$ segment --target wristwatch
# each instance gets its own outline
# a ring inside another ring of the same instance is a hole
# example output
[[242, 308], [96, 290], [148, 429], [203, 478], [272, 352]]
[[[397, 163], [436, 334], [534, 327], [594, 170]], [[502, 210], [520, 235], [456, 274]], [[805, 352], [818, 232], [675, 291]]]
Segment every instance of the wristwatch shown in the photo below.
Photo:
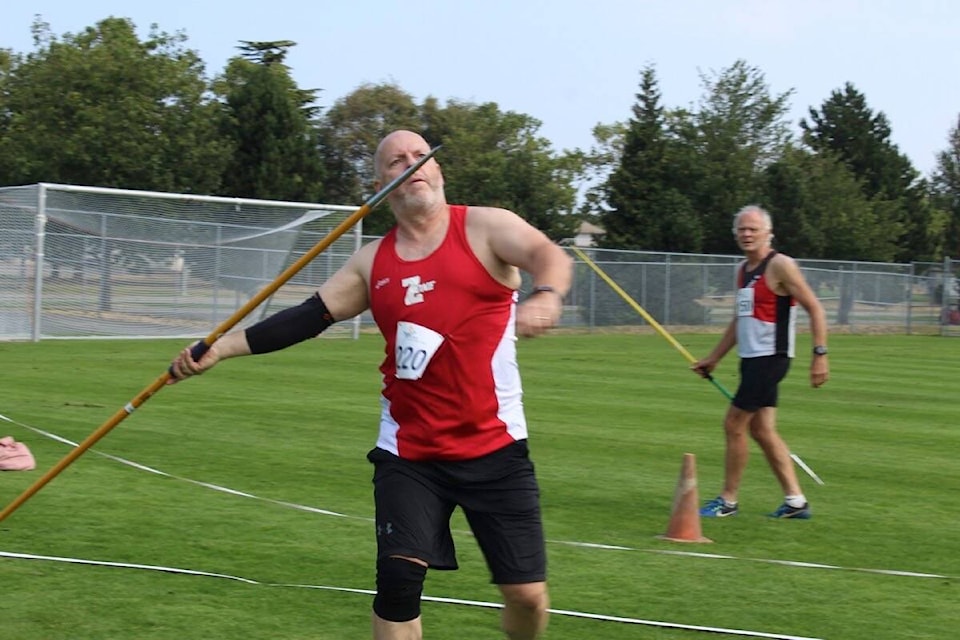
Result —
[[828, 350], [826, 346], [821, 345], [817, 345], [812, 348], [813, 355], [818, 356], [823, 356], [828, 354]]
[[559, 294], [553, 286], [547, 285], [540, 285], [533, 287], [530, 296], [540, 293], [547, 292]]

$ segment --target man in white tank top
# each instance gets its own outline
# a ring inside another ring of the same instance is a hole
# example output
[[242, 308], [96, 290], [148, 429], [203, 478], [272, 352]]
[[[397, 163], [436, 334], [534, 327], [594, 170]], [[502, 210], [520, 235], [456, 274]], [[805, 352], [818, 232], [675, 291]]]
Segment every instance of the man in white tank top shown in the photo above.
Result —
[[788, 447], [776, 428], [778, 385], [787, 373], [794, 354], [796, 303], [809, 314], [812, 343], [810, 382], [816, 388], [824, 384], [829, 376], [826, 342], [827, 324], [823, 308], [793, 259], [772, 249], [772, 222], [768, 212], [756, 206], [747, 206], [734, 216], [733, 232], [745, 257], [737, 271], [737, 297], [735, 314], [718, 344], [708, 356], [692, 365], [692, 370], [703, 376], [709, 375], [725, 355], [736, 345], [740, 359], [741, 382], [724, 418], [726, 447], [724, 484], [721, 493], [702, 507], [700, 514], [705, 517], [725, 517], [735, 515], [739, 511], [738, 492], [749, 455], [749, 437], [757, 442], [783, 491], [785, 501], [769, 516], [777, 518], [809, 519], [812, 512], [800, 486]]

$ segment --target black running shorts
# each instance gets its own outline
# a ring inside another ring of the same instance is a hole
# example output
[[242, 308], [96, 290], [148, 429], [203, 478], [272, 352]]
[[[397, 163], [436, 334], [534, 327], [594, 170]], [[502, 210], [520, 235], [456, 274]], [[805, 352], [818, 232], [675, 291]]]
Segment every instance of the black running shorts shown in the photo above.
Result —
[[776, 407], [778, 400], [778, 385], [785, 378], [790, 366], [790, 358], [785, 355], [776, 355], [740, 359], [740, 370], [741, 378], [739, 387], [732, 402], [733, 405], [745, 411], [754, 412], [764, 407]]
[[450, 529], [450, 519], [455, 507], [461, 507], [485, 558], [494, 584], [520, 584], [544, 581], [546, 577], [545, 541], [539, 503], [539, 489], [525, 439], [481, 458], [464, 461], [408, 461], [379, 448], [371, 450], [367, 457], [375, 466], [373, 479], [375, 500], [378, 559], [398, 555], [423, 559], [431, 568], [451, 570], [458, 568], [454, 544]]

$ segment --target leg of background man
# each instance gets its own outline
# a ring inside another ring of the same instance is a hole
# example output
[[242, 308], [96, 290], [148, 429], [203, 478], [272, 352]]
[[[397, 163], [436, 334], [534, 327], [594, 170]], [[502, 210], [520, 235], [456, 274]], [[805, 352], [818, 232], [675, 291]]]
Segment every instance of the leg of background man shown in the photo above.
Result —
[[533, 640], [539, 637], [547, 626], [549, 599], [545, 582], [534, 583], [498, 585], [504, 599], [504, 608], [502, 614], [502, 628], [510, 640]]
[[375, 613], [372, 614], [373, 624], [373, 640], [422, 640], [422, 633], [421, 618], [419, 617], [409, 621], [401, 622], [394, 622], [385, 620], [381, 618]]
[[749, 456], [749, 449], [748, 428], [753, 414], [730, 404], [724, 422], [724, 427], [726, 443], [725, 454], [725, 472], [723, 489], [721, 496], [729, 503], [737, 502], [739, 489]]
[[759, 410], [753, 417], [750, 424], [750, 431], [751, 435], [762, 449], [770, 467], [780, 484], [785, 495], [801, 495], [802, 491], [798, 481], [795, 468], [786, 444], [776, 429], [776, 407], [766, 407]]

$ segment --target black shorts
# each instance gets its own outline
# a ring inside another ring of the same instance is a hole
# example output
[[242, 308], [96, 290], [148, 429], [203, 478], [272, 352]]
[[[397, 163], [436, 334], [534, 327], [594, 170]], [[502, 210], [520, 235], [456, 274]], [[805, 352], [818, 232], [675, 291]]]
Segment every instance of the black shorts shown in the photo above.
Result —
[[422, 559], [433, 569], [457, 570], [456, 551], [450, 529], [450, 517], [457, 506], [461, 507], [484, 556], [494, 584], [520, 584], [544, 581], [546, 577], [546, 551], [539, 501], [539, 490], [525, 440], [516, 442], [486, 456], [474, 460], [414, 462], [402, 459], [380, 448], [371, 449], [367, 457], [375, 466], [373, 479], [375, 500], [378, 558], [400, 555]]
[[791, 359], [785, 355], [776, 355], [741, 359], [740, 364], [741, 381], [732, 403], [733, 405], [745, 411], [753, 412], [765, 407], [776, 407], [778, 400], [778, 385], [785, 377], [789, 369]]

